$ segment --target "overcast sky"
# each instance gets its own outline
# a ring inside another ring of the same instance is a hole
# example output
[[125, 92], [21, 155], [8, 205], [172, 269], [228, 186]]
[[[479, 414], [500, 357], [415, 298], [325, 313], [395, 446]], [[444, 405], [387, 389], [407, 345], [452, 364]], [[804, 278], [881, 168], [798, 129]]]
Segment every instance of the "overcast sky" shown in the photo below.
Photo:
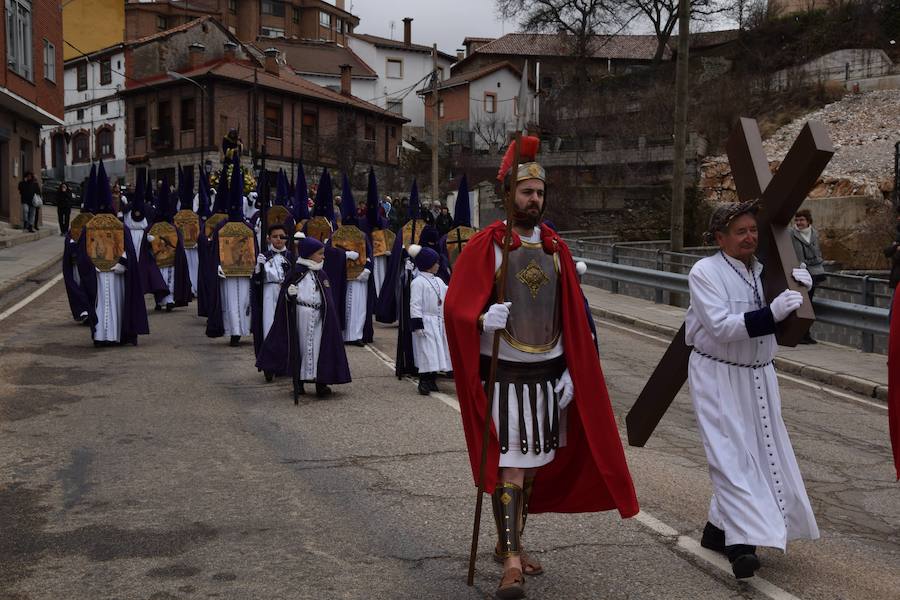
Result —
[[360, 18], [359, 32], [391, 38], [391, 22], [394, 22], [393, 39], [403, 39], [403, 17], [413, 17], [412, 32], [413, 42], [426, 45], [437, 43], [440, 50], [453, 55], [456, 49], [461, 47], [464, 37], [497, 37], [516, 30], [516, 23], [503, 23], [497, 18], [494, 0], [346, 0], [347, 9]]

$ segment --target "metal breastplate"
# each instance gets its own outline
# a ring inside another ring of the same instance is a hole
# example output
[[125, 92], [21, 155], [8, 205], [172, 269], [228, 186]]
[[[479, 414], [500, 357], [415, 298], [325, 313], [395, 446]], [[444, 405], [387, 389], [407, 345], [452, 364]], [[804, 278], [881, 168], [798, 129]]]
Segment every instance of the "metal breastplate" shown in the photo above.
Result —
[[509, 258], [505, 292], [506, 300], [512, 303], [506, 329], [502, 331], [503, 338], [511, 347], [524, 352], [536, 354], [551, 351], [559, 341], [561, 329], [558, 256], [544, 253], [541, 244], [523, 242], [521, 247], [509, 254]]

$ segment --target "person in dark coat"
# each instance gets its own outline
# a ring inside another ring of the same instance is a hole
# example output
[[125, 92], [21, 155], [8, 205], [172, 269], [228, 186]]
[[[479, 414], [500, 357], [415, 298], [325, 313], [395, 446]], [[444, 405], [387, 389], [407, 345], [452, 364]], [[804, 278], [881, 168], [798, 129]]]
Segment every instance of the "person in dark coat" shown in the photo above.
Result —
[[[798, 260], [805, 265], [813, 280], [813, 286], [808, 292], [811, 301], [817, 287], [827, 279], [824, 268], [824, 260], [820, 246], [818, 233], [812, 225], [813, 221], [811, 211], [804, 209], [796, 213], [794, 219], [794, 227], [792, 231], [792, 243]], [[811, 337], [812, 333], [808, 332], [800, 342], [802, 344], [817, 344], [816, 340]]]
[[59, 227], [61, 236], [65, 236], [69, 229], [71, 211], [73, 199], [73, 195], [71, 190], [66, 182], [62, 182], [58, 188], [56, 201]]
[[442, 206], [438, 215], [435, 221], [435, 226], [441, 236], [445, 235], [454, 227], [454, 218], [450, 215], [448, 207]]
[[34, 205], [34, 197], [40, 193], [40, 190], [33, 173], [29, 171], [25, 173], [23, 180], [18, 184], [18, 188], [22, 209], [23, 229], [33, 233], [36, 228], [36, 209]]

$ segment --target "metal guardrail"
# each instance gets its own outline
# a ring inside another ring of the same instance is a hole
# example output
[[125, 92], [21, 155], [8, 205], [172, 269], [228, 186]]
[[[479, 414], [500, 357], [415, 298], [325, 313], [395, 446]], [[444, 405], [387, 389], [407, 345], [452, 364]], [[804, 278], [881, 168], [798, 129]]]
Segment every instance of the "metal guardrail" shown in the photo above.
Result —
[[[689, 294], [688, 275], [626, 265], [580, 257], [574, 259], [583, 262], [588, 266], [587, 274], [614, 282], [625, 283], [652, 288], [658, 292], [665, 291], [684, 294]], [[813, 298], [813, 304], [817, 320], [834, 325], [850, 328], [858, 331], [863, 335], [870, 336], [874, 334], [885, 335], [889, 334], [888, 309], [826, 299]]]

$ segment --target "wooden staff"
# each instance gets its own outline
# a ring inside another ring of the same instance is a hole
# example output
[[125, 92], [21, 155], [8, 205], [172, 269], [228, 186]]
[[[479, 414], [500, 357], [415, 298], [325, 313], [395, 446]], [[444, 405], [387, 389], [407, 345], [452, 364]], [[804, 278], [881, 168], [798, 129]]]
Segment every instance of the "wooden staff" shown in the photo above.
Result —
[[[501, 334], [499, 329], [494, 334], [486, 397], [485, 419], [482, 434], [482, 448], [480, 462], [477, 494], [469, 562], [467, 585], [473, 586], [483, 499], [485, 475], [490, 426], [492, 419], [492, 408]], [[505, 299], [505, 288], [508, 266], [508, 259], [512, 237], [513, 210], [515, 205], [516, 181], [520, 159], [521, 137], [521, 129], [517, 129], [515, 138], [514, 157], [510, 171], [511, 175], [508, 192], [505, 197], [506, 224], [502, 248], [502, 257], [497, 288], [497, 296], [496, 303], [503, 303]]]

